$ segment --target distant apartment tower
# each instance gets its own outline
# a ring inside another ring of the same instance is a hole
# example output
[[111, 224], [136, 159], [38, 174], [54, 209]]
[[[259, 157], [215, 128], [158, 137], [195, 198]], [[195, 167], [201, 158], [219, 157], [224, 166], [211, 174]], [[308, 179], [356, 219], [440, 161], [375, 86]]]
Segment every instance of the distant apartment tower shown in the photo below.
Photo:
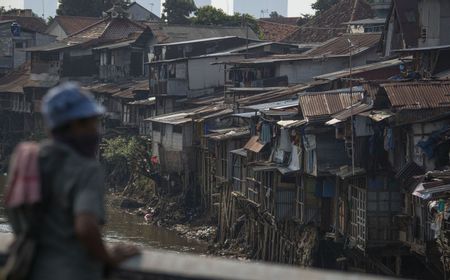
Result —
[[260, 0], [256, 1], [242, 0], [234, 0], [234, 11], [236, 12], [249, 14], [257, 18], [264, 17], [268, 17], [271, 12], [276, 12], [282, 16], [288, 16], [288, 0]]
[[26, 9], [32, 9], [34, 13], [45, 18], [47, 18], [50, 16], [55, 16], [58, 4], [58, 0], [22, 0], [18, 2], [24, 2], [23, 6], [25, 10]]
[[376, 17], [381, 18], [385, 18], [387, 17], [391, 7], [392, 0], [373, 0], [372, 4], [371, 5]]

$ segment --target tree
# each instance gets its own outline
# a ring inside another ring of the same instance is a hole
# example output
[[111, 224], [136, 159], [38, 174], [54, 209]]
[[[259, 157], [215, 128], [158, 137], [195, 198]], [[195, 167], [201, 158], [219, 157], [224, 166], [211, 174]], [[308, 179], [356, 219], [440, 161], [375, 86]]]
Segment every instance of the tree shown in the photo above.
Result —
[[103, 9], [103, 4], [104, 4], [102, 0], [59, 0], [59, 6], [57, 10], [57, 15], [80, 16], [85, 16], [98, 17], [102, 15]]
[[59, 0], [59, 6], [57, 10], [57, 15], [82, 16], [87, 16], [98, 17], [102, 16], [103, 12], [111, 8], [114, 4], [119, 5], [124, 7], [128, 5], [130, 1], [128, 0]]
[[282, 18], [283, 16], [277, 13], [279, 12], [276, 11], [272, 11], [269, 16], [269, 17], [273, 19]]
[[296, 23], [299, 26], [301, 26], [307, 23], [314, 18], [314, 16], [309, 14], [302, 14], [299, 18]]
[[226, 25], [230, 20], [228, 15], [221, 9], [216, 9], [215, 7], [211, 6], [206, 6], [199, 8], [195, 13], [195, 17], [191, 18], [191, 19], [194, 24], [205, 25]]
[[338, 2], [338, 0], [316, 0], [316, 2], [311, 5], [312, 9], [314, 9], [315, 10], [317, 14], [329, 9], [332, 6]]
[[193, 0], [166, 0], [163, 6], [163, 12], [162, 19], [168, 23], [179, 24], [184, 24], [189, 23], [189, 18], [191, 14], [197, 10], [197, 8]]

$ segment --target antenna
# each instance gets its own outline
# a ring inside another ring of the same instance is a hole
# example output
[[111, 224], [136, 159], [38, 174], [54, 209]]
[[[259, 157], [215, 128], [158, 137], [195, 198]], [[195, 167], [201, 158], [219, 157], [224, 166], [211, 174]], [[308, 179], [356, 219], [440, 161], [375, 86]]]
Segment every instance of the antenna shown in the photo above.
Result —
[[150, 2], [149, 6], [150, 4], [150, 11], [153, 12], [154, 3], [152, 2]]
[[42, 0], [42, 18], [45, 19], [45, 0]]
[[265, 18], [265, 14], [268, 14], [269, 12], [269, 10], [267, 9], [262, 9], [261, 12], [261, 17], [264, 18]]

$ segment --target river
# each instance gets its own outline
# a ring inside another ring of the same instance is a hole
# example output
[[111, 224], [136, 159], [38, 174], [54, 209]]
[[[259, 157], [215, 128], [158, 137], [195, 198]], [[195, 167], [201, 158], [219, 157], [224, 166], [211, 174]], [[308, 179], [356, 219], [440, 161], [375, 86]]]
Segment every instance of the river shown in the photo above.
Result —
[[[206, 243], [179, 236], [176, 232], [168, 230], [164, 228], [146, 224], [143, 218], [125, 213], [122, 211], [111, 206], [111, 204], [107, 202], [107, 223], [104, 229], [104, 239], [110, 243], [117, 243], [121, 242], [134, 244], [141, 247], [148, 249], [154, 248], [168, 250], [178, 252], [187, 252], [199, 254], [204, 254], [208, 248]], [[0, 233], [10, 233], [11, 229], [7, 222], [3, 204], [0, 204]], [[3, 193], [4, 177], [0, 175], [0, 199], [3, 203]]]

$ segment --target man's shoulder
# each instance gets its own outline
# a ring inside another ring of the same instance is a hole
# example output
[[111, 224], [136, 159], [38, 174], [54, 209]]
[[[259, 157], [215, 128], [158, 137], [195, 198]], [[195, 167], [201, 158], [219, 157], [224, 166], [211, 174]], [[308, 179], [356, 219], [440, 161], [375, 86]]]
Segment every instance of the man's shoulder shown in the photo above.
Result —
[[40, 143], [41, 149], [40, 156], [46, 161], [52, 161], [55, 163], [52, 165], [59, 165], [63, 164], [69, 168], [74, 172], [83, 172], [87, 170], [97, 170], [101, 169], [101, 164], [97, 160], [84, 157], [80, 155], [66, 144], [51, 140], [46, 140]]

